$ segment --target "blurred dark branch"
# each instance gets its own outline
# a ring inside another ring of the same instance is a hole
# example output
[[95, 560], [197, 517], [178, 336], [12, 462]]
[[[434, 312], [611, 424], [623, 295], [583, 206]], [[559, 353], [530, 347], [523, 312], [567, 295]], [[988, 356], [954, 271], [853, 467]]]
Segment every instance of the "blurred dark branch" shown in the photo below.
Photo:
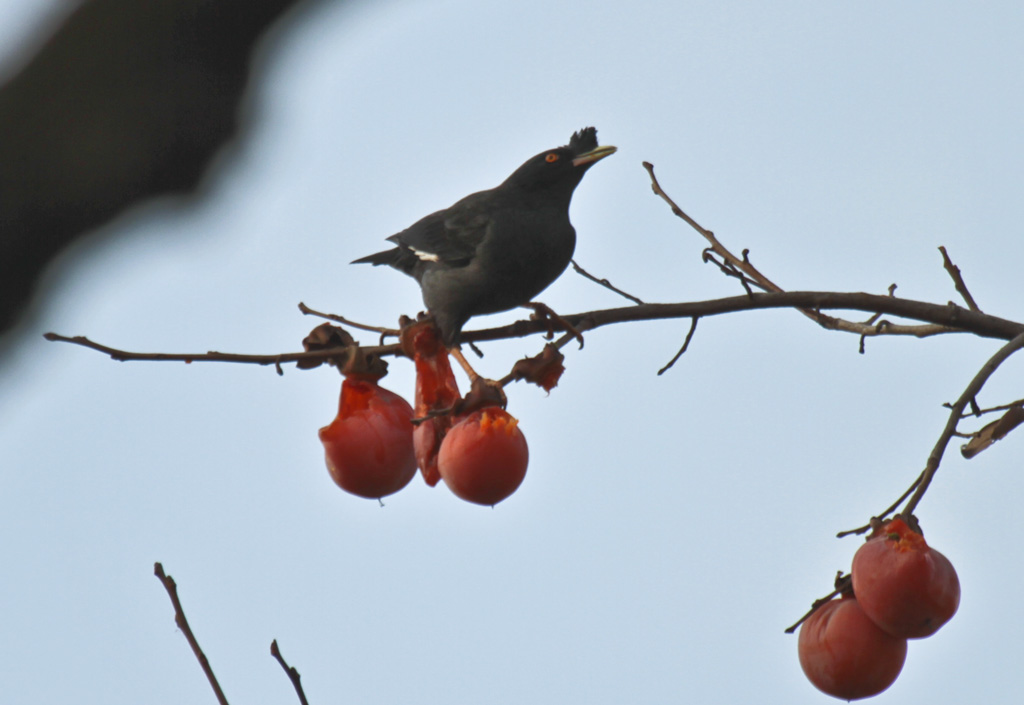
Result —
[[9, 329], [25, 307], [44, 267], [71, 242], [137, 203], [159, 195], [186, 193], [195, 189], [216, 153], [240, 131], [240, 104], [248, 83], [254, 46], [267, 29], [290, 8], [313, 0], [89, 0], [82, 2], [24, 68], [0, 88], [0, 334]]
[[192, 631], [184, 614], [177, 592], [176, 584], [172, 577], [166, 574], [161, 563], [157, 561], [154, 566], [154, 573], [162, 583], [170, 598], [175, 612], [175, 622], [186, 638], [202, 668], [217, 698], [220, 705], [228, 705], [228, 702], [214, 674], [207, 658], [198, 643]]

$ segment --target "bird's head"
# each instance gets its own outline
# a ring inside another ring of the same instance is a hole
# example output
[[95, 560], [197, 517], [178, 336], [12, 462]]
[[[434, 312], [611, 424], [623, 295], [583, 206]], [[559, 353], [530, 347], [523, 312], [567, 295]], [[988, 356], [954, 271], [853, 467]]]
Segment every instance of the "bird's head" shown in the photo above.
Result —
[[536, 155], [519, 167], [503, 184], [531, 191], [540, 190], [549, 190], [554, 194], [570, 196], [586, 171], [599, 160], [616, 152], [617, 148], [613, 146], [598, 146], [595, 127], [588, 127], [573, 133], [568, 145], [547, 150]]

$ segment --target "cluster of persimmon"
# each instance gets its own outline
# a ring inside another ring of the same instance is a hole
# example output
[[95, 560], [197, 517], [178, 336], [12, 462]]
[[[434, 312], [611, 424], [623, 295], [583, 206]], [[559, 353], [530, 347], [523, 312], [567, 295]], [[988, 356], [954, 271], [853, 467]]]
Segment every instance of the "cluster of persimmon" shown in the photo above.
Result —
[[897, 515], [890, 522], [875, 522], [874, 530], [855, 554], [849, 579], [840, 579], [845, 588], [840, 597], [824, 602], [802, 624], [798, 640], [800, 666], [811, 683], [824, 693], [847, 700], [866, 698], [882, 692], [893, 683], [901, 672], [906, 657], [908, 640], [930, 637], [955, 614], [959, 605], [960, 587], [956, 572], [949, 560], [927, 544], [923, 536]]
[[[403, 326], [400, 340], [403, 353], [414, 361], [416, 371], [415, 408], [397, 394], [378, 386], [384, 370], [355, 356], [339, 367], [344, 375], [338, 413], [332, 423], [320, 429], [319, 436], [324, 447], [327, 467], [335, 483], [347, 492], [362, 497], [376, 499], [398, 492], [412, 481], [418, 466], [427, 485], [434, 486], [441, 480], [460, 499], [490, 507], [513, 495], [525, 478], [528, 460], [528, 445], [516, 419], [503, 409], [504, 396], [485, 384], [476, 385], [465, 398], [460, 394], [448, 355], [433, 324], [428, 319]], [[545, 368], [549, 372], [562, 367], [548, 364]]]

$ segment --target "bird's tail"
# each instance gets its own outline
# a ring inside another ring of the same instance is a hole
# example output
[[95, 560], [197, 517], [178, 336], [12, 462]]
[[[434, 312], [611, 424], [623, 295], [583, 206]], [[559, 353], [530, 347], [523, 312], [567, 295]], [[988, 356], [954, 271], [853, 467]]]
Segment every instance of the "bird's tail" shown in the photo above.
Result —
[[394, 248], [389, 250], [378, 252], [352, 261], [351, 264], [369, 263], [375, 266], [384, 265], [392, 265], [396, 263], [398, 258], [399, 252], [399, 248]]

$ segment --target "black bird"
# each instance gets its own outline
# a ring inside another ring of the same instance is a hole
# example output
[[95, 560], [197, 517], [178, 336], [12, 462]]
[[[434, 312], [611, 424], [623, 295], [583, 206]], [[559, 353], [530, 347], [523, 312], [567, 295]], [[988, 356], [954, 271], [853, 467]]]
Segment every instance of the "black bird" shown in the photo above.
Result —
[[568, 212], [573, 193], [585, 173], [593, 164], [616, 151], [614, 146], [598, 146], [595, 127], [588, 127], [573, 134], [568, 145], [548, 150], [529, 159], [497, 187], [469, 195], [448, 208], [430, 214], [403, 231], [386, 238], [398, 246], [352, 262], [388, 265], [418, 280], [425, 304], [441, 331], [444, 344], [450, 348], [458, 344], [462, 328], [472, 316], [509, 310], [526, 304], [546, 288], [566, 269], [574, 252], [576, 237]]

